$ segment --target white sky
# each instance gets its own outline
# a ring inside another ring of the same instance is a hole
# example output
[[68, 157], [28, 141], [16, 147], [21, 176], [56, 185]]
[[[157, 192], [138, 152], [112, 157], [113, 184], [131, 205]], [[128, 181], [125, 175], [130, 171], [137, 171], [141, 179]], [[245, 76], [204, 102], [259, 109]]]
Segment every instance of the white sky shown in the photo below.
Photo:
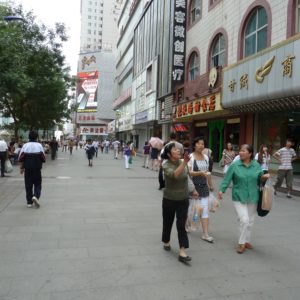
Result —
[[46, 25], [53, 27], [56, 22], [61, 22], [65, 23], [67, 29], [67, 33], [69, 37], [68, 42], [64, 43], [64, 54], [66, 57], [66, 62], [71, 68], [71, 75], [76, 75], [77, 71], [77, 66], [78, 56], [80, 44], [80, 0], [14, 0], [18, 4], [22, 4], [25, 11], [33, 10], [35, 16]]

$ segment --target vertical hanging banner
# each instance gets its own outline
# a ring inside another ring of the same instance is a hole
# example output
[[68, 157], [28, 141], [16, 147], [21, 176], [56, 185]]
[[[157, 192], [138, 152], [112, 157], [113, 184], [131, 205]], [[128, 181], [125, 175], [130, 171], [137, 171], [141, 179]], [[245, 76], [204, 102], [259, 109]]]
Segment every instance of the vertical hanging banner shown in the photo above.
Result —
[[79, 104], [78, 109], [78, 111], [84, 112], [85, 111], [97, 111], [97, 96], [98, 82], [98, 78], [99, 76], [98, 71], [94, 71], [90, 72], [84, 72], [78, 73], [77, 78], [77, 92], [78, 96], [77, 103]]
[[186, 38], [186, 28], [187, 6], [187, 0], [174, 0], [174, 5], [173, 40], [173, 49], [172, 56], [173, 54], [172, 73], [172, 87], [173, 89], [176, 85], [184, 83], [185, 60]]

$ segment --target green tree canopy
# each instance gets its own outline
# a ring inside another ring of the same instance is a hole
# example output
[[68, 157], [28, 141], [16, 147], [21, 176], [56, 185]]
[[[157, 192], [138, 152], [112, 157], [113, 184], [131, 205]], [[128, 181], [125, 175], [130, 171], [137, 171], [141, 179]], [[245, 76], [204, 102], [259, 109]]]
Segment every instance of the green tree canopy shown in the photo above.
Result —
[[[67, 41], [66, 30], [64, 24], [57, 23], [54, 29], [49, 28], [44, 25], [37, 22], [33, 12], [24, 12], [22, 6], [8, 8], [0, 5], [0, 108], [5, 116], [13, 117], [14, 123], [10, 125], [13, 126], [16, 134], [18, 129], [48, 129], [61, 122], [69, 117], [68, 102], [68, 91], [71, 86], [71, 78], [69, 74], [69, 69], [65, 64], [65, 58], [62, 53], [63, 42]], [[14, 21], [8, 22], [4, 21], [4, 16], [13, 15], [22, 17], [25, 21]]]

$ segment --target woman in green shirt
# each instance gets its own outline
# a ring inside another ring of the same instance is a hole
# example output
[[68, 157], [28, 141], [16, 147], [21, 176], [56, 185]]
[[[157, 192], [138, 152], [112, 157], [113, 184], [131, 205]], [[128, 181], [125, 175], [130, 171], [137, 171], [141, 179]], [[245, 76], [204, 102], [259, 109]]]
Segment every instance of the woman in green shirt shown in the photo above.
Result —
[[[182, 262], [187, 262], [192, 259], [186, 254], [185, 249], [189, 248], [189, 242], [186, 230], [185, 229], [189, 204], [188, 175], [188, 171], [187, 164], [189, 160], [189, 156], [186, 152], [183, 160], [180, 159], [181, 155], [180, 150], [176, 148], [175, 143], [168, 143], [165, 147], [161, 158], [165, 160], [162, 165], [163, 170], [165, 177], [165, 187], [163, 195], [162, 211], [163, 219], [163, 224], [162, 241], [164, 244], [164, 248], [167, 252], [171, 250], [170, 239], [173, 222], [176, 214], [176, 223], [180, 250], [178, 259]], [[196, 196], [197, 192], [194, 190], [193, 194]]]
[[232, 198], [236, 212], [238, 216], [240, 233], [239, 244], [237, 250], [239, 254], [243, 253], [247, 249], [252, 249], [252, 245], [250, 243], [251, 231], [254, 221], [257, 205], [259, 198], [259, 180], [263, 181], [268, 179], [270, 175], [268, 174], [263, 175], [263, 172], [259, 164], [254, 160], [253, 149], [251, 145], [246, 144], [242, 145], [239, 153], [240, 159], [233, 163], [229, 168], [221, 184], [219, 194], [219, 199], [222, 199], [222, 197], [232, 180], [233, 184], [232, 193]]

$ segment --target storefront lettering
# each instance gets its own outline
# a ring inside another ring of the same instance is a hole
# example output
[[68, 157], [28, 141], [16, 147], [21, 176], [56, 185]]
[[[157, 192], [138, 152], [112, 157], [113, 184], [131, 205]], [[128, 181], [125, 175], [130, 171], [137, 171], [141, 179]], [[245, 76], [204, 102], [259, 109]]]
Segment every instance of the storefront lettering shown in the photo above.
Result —
[[236, 82], [235, 79], [231, 80], [228, 86], [230, 91], [233, 92], [234, 92], [236, 83]]
[[245, 88], [248, 89], [248, 74], [245, 74], [241, 76], [240, 81], [240, 89], [241, 89]]
[[184, 0], [176, 0], [176, 8], [179, 8], [180, 7], [184, 9], [186, 8], [186, 1]]
[[186, 16], [186, 4], [187, 4], [186, 0], [175, 0], [174, 11], [174, 15], [173, 44], [173, 56], [172, 79], [172, 85], [173, 87], [184, 82], [184, 71], [185, 49], [185, 34], [186, 30], [185, 26]]
[[176, 118], [178, 118], [197, 114], [202, 113], [206, 113], [211, 112], [222, 109], [221, 107], [220, 100], [220, 94], [215, 94], [210, 96], [201, 98], [202, 99], [192, 101], [188, 103], [185, 103], [177, 105], [176, 110]]
[[290, 55], [288, 55], [286, 59], [282, 62], [283, 68], [283, 76], [287, 76], [286, 75], [290, 77], [292, 76], [293, 66], [293, 61], [291, 61], [297, 57]]
[[266, 62], [263, 66], [257, 69], [255, 76], [255, 78], [258, 83], [262, 83], [263, 82], [265, 77], [269, 74], [272, 68], [274, 60], [275, 60], [275, 56], [274, 56]]

